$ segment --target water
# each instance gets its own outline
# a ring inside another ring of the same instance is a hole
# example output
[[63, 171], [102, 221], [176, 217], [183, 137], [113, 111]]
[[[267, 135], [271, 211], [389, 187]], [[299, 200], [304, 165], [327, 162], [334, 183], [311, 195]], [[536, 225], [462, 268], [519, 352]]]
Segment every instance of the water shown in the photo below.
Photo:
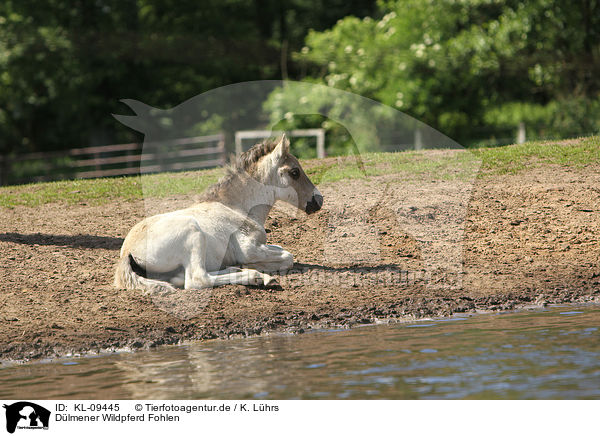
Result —
[[224, 341], [213, 341], [161, 348], [155, 351], [117, 354], [44, 363], [10, 366], [0, 370], [0, 397], [40, 399], [56, 398], [75, 399], [195, 399], [208, 398], [231, 399], [362, 399], [377, 398], [400, 399], [599, 399], [600, 392], [600, 305], [558, 306], [533, 311], [469, 316], [404, 324], [370, 326], [348, 330], [314, 332], [296, 336], [272, 336]]

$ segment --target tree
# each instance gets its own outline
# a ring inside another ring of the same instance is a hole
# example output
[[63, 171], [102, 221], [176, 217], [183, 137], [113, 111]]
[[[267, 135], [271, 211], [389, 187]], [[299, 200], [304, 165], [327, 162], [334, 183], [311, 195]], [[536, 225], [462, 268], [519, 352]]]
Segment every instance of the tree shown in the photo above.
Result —
[[527, 121], [538, 134], [567, 135], [596, 132], [600, 129], [600, 108], [598, 103], [600, 80], [600, 1], [584, 0], [575, 4], [566, 0], [500, 1], [477, 0], [450, 1], [396, 0], [380, 2], [381, 19], [347, 17], [325, 32], [309, 32], [305, 45], [295, 57], [300, 62], [305, 62], [310, 71], [306, 79], [358, 93], [402, 110], [460, 141], [465, 141], [480, 134], [482, 128], [515, 127], [519, 121]]
[[281, 79], [284, 72], [293, 79], [300, 71], [286, 53], [299, 50], [309, 28], [326, 29], [353, 10], [366, 14], [373, 11], [374, 0], [361, 0], [325, 2], [321, 0], [205, 0], [200, 2], [189, 0], [76, 0], [69, 2], [58, 0], [4, 0], [0, 5], [0, 153], [51, 150], [135, 139], [137, 135], [114, 120], [110, 114], [128, 111], [118, 100], [129, 97], [160, 108], [172, 107], [207, 90], [233, 83], [261, 79]]

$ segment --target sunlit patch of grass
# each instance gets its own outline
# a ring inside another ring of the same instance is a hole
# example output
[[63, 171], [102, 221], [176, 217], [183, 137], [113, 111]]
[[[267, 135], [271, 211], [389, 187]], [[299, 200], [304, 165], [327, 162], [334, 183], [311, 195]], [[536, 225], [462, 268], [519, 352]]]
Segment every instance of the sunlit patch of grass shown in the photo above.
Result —
[[422, 176], [433, 177], [440, 180], [447, 180], [472, 175], [480, 165], [480, 161], [475, 155], [463, 150], [423, 150], [421, 151], [407, 151], [391, 153], [366, 153], [359, 157], [351, 156], [309, 167], [306, 171], [309, 176], [316, 184], [325, 183], [331, 183], [342, 180], [393, 174], [402, 178], [420, 180]]
[[217, 169], [204, 170], [192, 172], [178, 173], [165, 173], [148, 175], [142, 176], [143, 194], [149, 197], [162, 197], [195, 193], [199, 193], [203, 191], [208, 187], [216, 182], [223, 174], [223, 168], [215, 168]]
[[69, 204], [77, 204], [83, 202], [94, 204], [101, 204], [109, 202], [117, 198], [129, 201], [141, 199], [145, 196], [152, 197], [162, 197], [201, 192], [218, 179], [222, 173], [222, 169], [212, 169], [203, 171], [179, 173], [165, 173], [140, 176], [110, 178], [84, 179], [31, 184], [14, 186], [0, 187], [0, 207], [12, 207], [21, 205], [34, 207], [46, 203], [63, 202]]
[[595, 136], [564, 141], [534, 141], [521, 144], [501, 147], [472, 149], [471, 151], [482, 160], [482, 170], [494, 174], [516, 173], [525, 169], [545, 164], [552, 164], [580, 168], [592, 164], [600, 164], [600, 137]]

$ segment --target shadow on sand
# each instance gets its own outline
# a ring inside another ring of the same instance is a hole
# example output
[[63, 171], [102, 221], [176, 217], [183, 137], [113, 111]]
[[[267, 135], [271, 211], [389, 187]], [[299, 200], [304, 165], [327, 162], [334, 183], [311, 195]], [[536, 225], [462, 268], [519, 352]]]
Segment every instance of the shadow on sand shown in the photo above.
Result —
[[122, 238], [109, 237], [105, 236], [87, 235], [51, 235], [38, 233], [30, 234], [11, 233], [4, 233], [0, 234], [0, 241], [28, 245], [58, 246], [76, 248], [119, 250], [123, 242]]

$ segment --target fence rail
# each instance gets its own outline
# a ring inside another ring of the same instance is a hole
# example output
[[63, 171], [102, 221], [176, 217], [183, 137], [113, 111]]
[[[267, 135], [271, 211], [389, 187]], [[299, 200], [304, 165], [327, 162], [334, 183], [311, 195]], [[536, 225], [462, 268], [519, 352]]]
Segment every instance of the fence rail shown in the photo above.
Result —
[[[192, 170], [220, 166], [226, 164], [225, 134], [221, 134], [181, 138], [157, 142], [120, 144], [79, 148], [64, 151], [42, 152], [0, 157], [0, 185], [78, 178], [89, 178], [118, 176], [168, 171]], [[515, 136], [510, 135], [513, 129], [493, 132], [505, 135], [500, 137], [484, 134], [488, 139], [475, 139], [464, 144], [484, 146], [509, 144], [514, 142], [521, 143], [526, 141], [526, 126], [521, 122]], [[316, 137], [316, 153], [318, 158], [325, 158], [325, 130], [321, 128], [291, 130], [286, 133], [292, 137]], [[243, 140], [266, 138], [284, 133], [280, 131], [262, 130], [235, 131], [235, 151], [238, 156], [244, 151]], [[423, 148], [423, 132], [418, 128], [406, 135], [392, 140], [394, 146], [388, 148], [396, 150]]]
[[226, 159], [225, 138], [223, 134], [200, 136], [155, 142], [120, 144], [79, 148], [62, 151], [30, 153], [12, 156], [0, 156], [0, 185], [73, 178], [87, 178], [106, 177], [169, 171], [193, 170], [225, 165]]

